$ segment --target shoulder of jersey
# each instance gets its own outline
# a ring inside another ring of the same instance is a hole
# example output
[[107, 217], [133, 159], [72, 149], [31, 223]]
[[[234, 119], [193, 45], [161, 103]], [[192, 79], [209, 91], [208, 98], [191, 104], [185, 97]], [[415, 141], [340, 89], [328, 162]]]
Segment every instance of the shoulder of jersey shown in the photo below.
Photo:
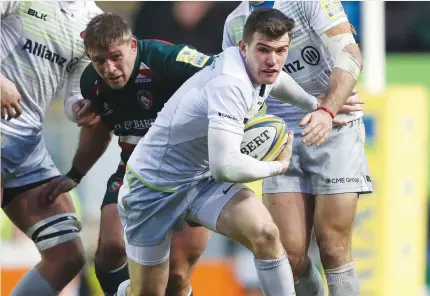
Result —
[[141, 63], [140, 70], [144, 72], [152, 72], [150, 73], [143, 73], [144, 76], [150, 75], [154, 75], [155, 69], [159, 68], [157, 63], [159, 63], [160, 59], [164, 60], [171, 52], [171, 46], [174, 46], [174, 44], [163, 40], [153, 39], [138, 39], [139, 60]]
[[171, 46], [177, 45], [164, 40], [156, 39], [138, 39], [139, 46], [139, 50], [143, 50], [147, 53], [141, 57], [141, 59], [148, 56], [148, 52], [150, 52], [154, 54], [165, 54], [165, 50], [170, 51], [172, 47]]

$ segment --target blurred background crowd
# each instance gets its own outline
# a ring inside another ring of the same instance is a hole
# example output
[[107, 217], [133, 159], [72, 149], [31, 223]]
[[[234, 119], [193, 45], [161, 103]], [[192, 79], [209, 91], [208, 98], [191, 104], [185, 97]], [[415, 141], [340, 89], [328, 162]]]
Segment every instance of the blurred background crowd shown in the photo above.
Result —
[[[427, 213], [430, 199], [430, 190], [427, 171], [430, 165], [427, 155], [411, 156], [408, 152], [410, 145], [427, 145], [429, 134], [427, 116], [430, 110], [425, 102], [426, 110], [405, 111], [408, 105], [419, 99], [430, 100], [430, 2], [394, 1], [385, 3], [386, 93], [378, 96], [366, 95], [366, 90], [361, 80], [359, 89], [365, 99], [367, 142], [366, 147], [376, 192], [361, 201], [357, 215], [354, 242], [354, 256], [357, 264], [362, 285], [362, 295], [368, 296], [391, 295], [425, 295], [426, 285], [430, 285], [426, 249], [430, 250]], [[192, 45], [203, 53], [214, 54], [221, 52], [223, 26], [227, 15], [240, 3], [231, 1], [159, 2], [96, 1], [97, 5], [105, 11], [117, 13], [129, 21], [137, 38], [151, 38]], [[119, 163], [119, 148], [114, 138], [107, 152], [92, 170], [73, 194], [84, 228], [82, 233], [88, 257], [88, 267], [62, 295], [102, 295], [92, 269], [92, 258], [95, 251], [101, 203], [107, 180]], [[259, 295], [255, 279], [246, 272], [254, 267], [241, 258], [245, 256], [235, 243], [214, 234], [193, 278], [194, 295]], [[38, 254], [31, 241], [10, 225], [3, 215], [1, 226], [1, 275], [2, 295], [6, 295], [10, 285], [29, 267], [39, 260]], [[69, 170], [78, 139], [78, 128], [64, 117], [61, 93], [52, 106], [45, 124], [45, 133], [48, 149], [61, 172], [65, 173]], [[356, 40], [363, 45], [363, 16], [362, 2], [342, 1], [349, 18], [357, 32]], [[405, 131], [392, 131], [394, 127], [386, 123], [404, 119], [411, 125], [405, 132], [411, 133], [412, 140], [407, 143], [399, 143], [400, 134]], [[410, 159], [409, 168], [397, 168], [394, 164], [401, 158]], [[393, 193], [392, 188], [398, 183], [404, 184], [404, 191]], [[391, 99], [399, 93], [404, 94], [401, 99]], [[407, 293], [402, 292], [402, 287], [407, 287]]]

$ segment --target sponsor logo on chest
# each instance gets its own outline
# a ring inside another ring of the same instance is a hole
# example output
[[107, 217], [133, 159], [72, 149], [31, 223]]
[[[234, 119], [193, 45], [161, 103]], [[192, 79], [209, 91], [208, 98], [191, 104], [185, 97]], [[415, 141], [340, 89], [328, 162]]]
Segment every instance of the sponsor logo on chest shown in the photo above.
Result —
[[135, 83], [150, 83], [155, 75], [155, 74], [148, 66], [143, 63], [142, 62], [139, 68], [138, 73], [135, 79]]
[[152, 119], [142, 119], [130, 120], [124, 121], [121, 125], [120, 123], [116, 124], [115, 123], [114, 129], [117, 131], [134, 129], [141, 130], [149, 129], [152, 125], [153, 122], [155, 122], [155, 118], [150, 118]]
[[27, 14], [41, 20], [46, 21], [47, 21], [46, 16], [47, 18], [47, 14], [44, 14], [40, 12], [36, 12], [38, 11], [31, 9], [33, 8], [29, 8], [29, 11], [28, 9]]

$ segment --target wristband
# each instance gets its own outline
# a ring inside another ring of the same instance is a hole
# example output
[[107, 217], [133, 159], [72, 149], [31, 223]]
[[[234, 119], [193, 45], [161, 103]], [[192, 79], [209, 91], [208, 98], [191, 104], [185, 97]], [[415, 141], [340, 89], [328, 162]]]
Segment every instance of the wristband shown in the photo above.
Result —
[[322, 110], [329, 114], [332, 119], [334, 119], [335, 116], [334, 115], [329, 109], [321, 106], [320, 106], [314, 111]]
[[82, 178], [86, 175], [82, 173], [73, 166], [72, 167], [68, 173], [65, 175], [68, 177], [78, 184], [79, 184], [82, 179]]

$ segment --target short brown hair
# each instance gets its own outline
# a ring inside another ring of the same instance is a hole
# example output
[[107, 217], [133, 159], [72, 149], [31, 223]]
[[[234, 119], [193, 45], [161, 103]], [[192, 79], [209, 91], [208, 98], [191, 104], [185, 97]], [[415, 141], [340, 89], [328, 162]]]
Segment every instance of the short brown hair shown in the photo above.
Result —
[[111, 13], [104, 13], [93, 17], [88, 24], [85, 30], [84, 41], [84, 45], [87, 51], [97, 49], [107, 49], [112, 43], [116, 43], [123, 44], [130, 40], [132, 36], [132, 33], [130, 27], [126, 21], [119, 16]]
[[245, 24], [242, 38], [245, 42], [250, 43], [254, 34], [258, 32], [270, 38], [277, 39], [288, 33], [290, 39], [291, 41], [292, 30], [294, 26], [294, 20], [288, 17], [283, 13], [277, 9], [267, 8], [261, 8], [253, 11], [249, 16]]

